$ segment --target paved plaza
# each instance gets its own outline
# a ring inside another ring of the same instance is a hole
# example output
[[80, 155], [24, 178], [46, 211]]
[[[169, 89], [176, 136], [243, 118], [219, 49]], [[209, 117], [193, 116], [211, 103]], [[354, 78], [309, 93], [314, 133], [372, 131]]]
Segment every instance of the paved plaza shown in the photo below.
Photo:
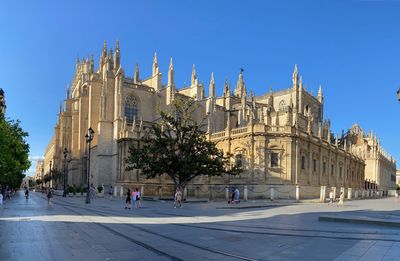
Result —
[[[143, 208], [125, 211], [123, 199], [119, 198], [112, 200], [101, 198], [94, 199], [91, 204], [84, 204], [84, 197], [53, 198], [53, 206], [49, 208], [44, 194], [32, 192], [28, 201], [21, 192], [0, 208], [0, 260], [191, 260], [359, 260], [400, 260], [400, 228], [395, 226], [400, 222], [400, 203], [393, 198], [370, 200], [347, 201], [344, 207], [318, 203], [297, 203], [285, 201], [255, 201], [243, 202], [238, 205], [229, 205], [225, 202], [186, 202], [182, 208], [173, 209], [171, 201], [143, 201]], [[327, 221], [322, 221], [321, 217], [325, 217]], [[363, 219], [370, 222], [364, 224]]]

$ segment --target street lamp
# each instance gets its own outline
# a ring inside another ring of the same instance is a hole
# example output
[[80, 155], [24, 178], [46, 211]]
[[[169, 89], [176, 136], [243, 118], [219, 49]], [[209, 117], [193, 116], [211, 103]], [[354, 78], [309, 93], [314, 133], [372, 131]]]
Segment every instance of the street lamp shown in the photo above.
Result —
[[50, 175], [49, 188], [53, 187], [51, 186], [52, 184], [52, 160], [50, 160]]
[[67, 147], [66, 149], [65, 147], [63, 152], [64, 154], [64, 178], [63, 187], [64, 191], [63, 193], [63, 197], [66, 197], [67, 192], [66, 187], [66, 181], [67, 165], [67, 159], [66, 161], [68, 153]]
[[44, 171], [44, 162], [43, 160], [41, 171], [41, 179], [42, 183], [41, 181], [42, 194], [43, 192], [43, 185], [44, 181], [43, 177]]
[[95, 133], [91, 127], [89, 127], [88, 132], [85, 136], [87, 144], [88, 144], [88, 156], [87, 173], [87, 190], [86, 203], [89, 204], [90, 202], [90, 192], [89, 194], [90, 188], [90, 152], [91, 148], [90, 146], [93, 139], [94, 133]]

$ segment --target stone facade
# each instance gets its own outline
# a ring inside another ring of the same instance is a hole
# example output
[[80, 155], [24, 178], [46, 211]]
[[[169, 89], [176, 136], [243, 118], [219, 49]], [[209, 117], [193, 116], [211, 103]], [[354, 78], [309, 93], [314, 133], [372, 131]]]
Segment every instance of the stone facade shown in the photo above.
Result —
[[0, 113], [6, 114], [5, 113], [6, 105], [5, 101], [5, 97], [3, 89], [0, 88]]
[[211, 197], [224, 195], [226, 186], [248, 186], [256, 198], [258, 191], [268, 190], [272, 186], [288, 187], [292, 189], [297, 185], [309, 188], [309, 193], [319, 195], [319, 185], [363, 189], [366, 172], [364, 154], [355, 148], [350, 141], [346, 142], [331, 133], [329, 120], [324, 120], [322, 87], [316, 97], [307, 91], [295, 66], [290, 88], [257, 96], [248, 93], [244, 80], [243, 70], [239, 74], [237, 83], [233, 91], [225, 81], [222, 96], [215, 96], [215, 81], [212, 73], [206, 97], [203, 84], [199, 82], [195, 67], [193, 66], [190, 85], [177, 89], [174, 80], [174, 67], [171, 59], [168, 71], [168, 82], [164, 86], [156, 55], [154, 56], [151, 76], [141, 79], [137, 65], [133, 77], [126, 76], [120, 62], [120, 49], [117, 41], [114, 53], [104, 44], [97, 71], [95, 71], [93, 57], [77, 61], [71, 88], [67, 87], [66, 99], [60, 110], [53, 137], [46, 150], [44, 162], [45, 174], [51, 160], [56, 168], [62, 170], [63, 166], [62, 152], [66, 147], [70, 152], [70, 161], [68, 165], [68, 184], [86, 184], [87, 156], [87, 147], [85, 136], [89, 127], [93, 127], [95, 134], [91, 146], [90, 177], [95, 186], [103, 184], [124, 187], [144, 186], [146, 194], [162, 195], [172, 193], [172, 181], [167, 177], [163, 176], [153, 179], [144, 179], [137, 170], [125, 171], [125, 160], [130, 146], [137, 144], [139, 139], [146, 134], [152, 123], [159, 118], [158, 110], [165, 110], [176, 97], [195, 100], [197, 108], [192, 117], [199, 121], [205, 118], [207, 123], [204, 129], [209, 139], [216, 142], [218, 147], [226, 153], [234, 154], [230, 164], [241, 164], [245, 170], [240, 176], [198, 177], [189, 184], [187, 193], [197, 196], [204, 195]]

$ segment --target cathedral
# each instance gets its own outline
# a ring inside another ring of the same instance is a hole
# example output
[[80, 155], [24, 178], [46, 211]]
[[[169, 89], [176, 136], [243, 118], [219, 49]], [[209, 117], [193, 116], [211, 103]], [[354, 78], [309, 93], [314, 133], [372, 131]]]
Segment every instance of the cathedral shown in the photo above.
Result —
[[[153, 60], [151, 76], [141, 77], [137, 64], [133, 77], [127, 76], [121, 64], [121, 54], [118, 40], [114, 50], [108, 49], [105, 42], [96, 70], [93, 56], [77, 62], [71, 86], [67, 87], [66, 99], [60, 106], [57, 123], [52, 137], [45, 151], [42, 172], [48, 173], [52, 162], [52, 168], [62, 171], [66, 165], [68, 175], [67, 180], [69, 185], [86, 186], [88, 145], [85, 138], [90, 127], [94, 130], [94, 137], [90, 145], [90, 184], [117, 187], [118, 192], [128, 188], [140, 187], [146, 195], [164, 196], [172, 194], [173, 182], [166, 176], [146, 180], [138, 170], [126, 171], [125, 161], [130, 146], [136, 146], [140, 138], [148, 132], [152, 125], [159, 117], [159, 111], [167, 109], [175, 98], [194, 99], [196, 107], [193, 117], [199, 121], [205, 118], [207, 123], [204, 129], [207, 137], [226, 153], [232, 155], [231, 163], [241, 166], [244, 172], [237, 176], [224, 175], [220, 177], [197, 177], [188, 185], [186, 193], [190, 196], [215, 198], [223, 197], [227, 187], [245, 188], [249, 198], [264, 198], [272, 186], [280, 197], [293, 196], [295, 186], [301, 186], [303, 197], [315, 197], [319, 194], [321, 186], [358, 190], [375, 189], [384, 192], [394, 188], [395, 160], [381, 148], [378, 138], [372, 133], [366, 134], [357, 124], [341, 136], [332, 134], [329, 120], [323, 117], [324, 98], [321, 86], [316, 97], [307, 91], [295, 65], [289, 88], [258, 95], [249, 92], [241, 69], [234, 89], [225, 81], [222, 96], [217, 96], [213, 73], [208, 84], [208, 96], [205, 95], [205, 86], [198, 79], [195, 66], [193, 66], [190, 84], [177, 88], [174, 79], [174, 66], [171, 58], [167, 75], [167, 85], [163, 84], [161, 71], [155, 54]], [[63, 157], [65, 148], [68, 152], [68, 158]]]

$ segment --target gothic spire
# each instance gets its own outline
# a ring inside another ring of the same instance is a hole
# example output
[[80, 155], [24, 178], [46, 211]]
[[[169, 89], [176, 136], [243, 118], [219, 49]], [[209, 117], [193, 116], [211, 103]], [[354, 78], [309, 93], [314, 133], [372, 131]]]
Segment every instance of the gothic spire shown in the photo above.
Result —
[[120, 66], [120, 53], [119, 42], [117, 38], [116, 43], [116, 44], [114, 56], [114, 69], [116, 69], [117, 70]]
[[293, 89], [296, 89], [298, 85], [298, 73], [297, 64], [295, 64], [293, 73], [292, 78], [293, 85]]
[[137, 83], [139, 82], [139, 68], [137, 63], [136, 62], [134, 77], [134, 82]]
[[212, 71], [211, 76], [209, 87], [209, 97], [215, 97], [215, 86], [214, 75]]
[[159, 73], [159, 71], [157, 57], [156, 51], [154, 54], [153, 63], [152, 71], [152, 75], [155, 75]]
[[192, 67], [191, 83], [192, 86], [197, 85], [197, 76], [196, 71], [194, 63]]
[[246, 91], [244, 82], [243, 77], [243, 70], [241, 67], [238, 79], [237, 86], [235, 90], [235, 96], [239, 97], [244, 96], [246, 96]]
[[224, 97], [229, 97], [230, 95], [230, 91], [229, 86], [227, 80], [225, 80], [224, 85], [224, 91], [223, 93]]
[[168, 75], [168, 86], [173, 86], [174, 84], [174, 70], [172, 57], [171, 56], [170, 61]]
[[320, 84], [318, 92], [317, 98], [322, 104], [323, 98], [322, 87]]

